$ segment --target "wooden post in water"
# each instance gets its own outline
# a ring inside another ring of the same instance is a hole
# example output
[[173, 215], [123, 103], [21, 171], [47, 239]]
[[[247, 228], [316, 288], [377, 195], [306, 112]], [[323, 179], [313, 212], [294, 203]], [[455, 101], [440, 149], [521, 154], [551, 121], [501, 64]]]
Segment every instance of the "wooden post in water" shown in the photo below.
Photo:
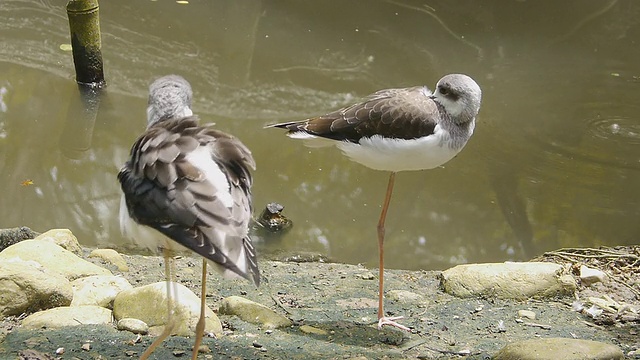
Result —
[[99, 21], [99, 9], [98, 0], [69, 0], [66, 8], [69, 21], [73, 57], [76, 71], [76, 81], [79, 92], [79, 97], [70, 103], [66, 122], [60, 140], [60, 145], [63, 155], [73, 159], [80, 159], [91, 147], [94, 127], [101, 99], [102, 92], [106, 84], [104, 79], [101, 49], [101, 39]]
[[76, 80], [79, 84], [83, 84], [96, 87], [101, 87], [106, 85], [103, 72], [103, 64], [101, 52], [101, 39], [99, 21], [99, 7], [98, 0], [70, 0], [66, 7], [69, 21], [72, 49], [76, 73]]

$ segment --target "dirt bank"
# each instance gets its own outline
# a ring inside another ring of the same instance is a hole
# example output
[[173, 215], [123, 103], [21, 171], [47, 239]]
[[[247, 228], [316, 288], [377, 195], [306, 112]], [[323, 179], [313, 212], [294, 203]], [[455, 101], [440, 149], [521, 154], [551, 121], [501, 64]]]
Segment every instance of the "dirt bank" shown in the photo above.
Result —
[[[470, 359], [486, 359], [508, 343], [538, 337], [562, 337], [595, 340], [617, 345], [627, 354], [640, 348], [639, 338], [640, 326], [637, 319], [608, 317], [595, 320], [572, 309], [573, 298], [519, 302], [494, 299], [457, 299], [439, 290], [439, 272], [431, 271], [418, 272], [391, 270], [386, 275], [386, 291], [395, 291], [399, 299], [385, 302], [388, 313], [407, 316], [402, 323], [412, 328], [412, 334], [390, 329], [379, 331], [375, 328], [376, 312], [377, 280], [375, 270], [353, 265], [312, 262], [301, 263], [265, 261], [260, 264], [266, 282], [257, 290], [249, 282], [221, 280], [215, 273], [209, 277], [207, 303], [215, 311], [222, 298], [232, 295], [239, 295], [268, 306], [293, 320], [295, 325], [290, 328], [268, 331], [234, 317], [220, 315], [227, 333], [219, 339], [208, 338], [203, 341], [211, 351], [200, 358], [267, 359], [345, 359], [363, 357], [370, 359], [390, 358], [457, 358], [464, 354]], [[116, 331], [113, 327], [85, 325], [57, 330], [26, 331], [20, 329], [18, 318], [3, 320], [1, 330], [0, 359], [18, 359], [57, 358], [66, 359], [122, 359], [139, 356], [153, 339], [144, 335], [139, 341], [134, 334]], [[131, 270], [122, 273], [111, 267], [112, 271], [125, 277], [135, 286], [164, 280], [162, 259], [157, 257], [125, 256]], [[588, 289], [581, 289], [577, 296], [581, 298], [609, 295], [617, 301], [638, 304], [635, 293], [612, 281], [609, 285], [600, 284]], [[177, 260], [178, 281], [199, 294], [201, 261], [196, 258], [182, 257]], [[189, 357], [192, 339], [173, 337], [154, 353], [156, 360]], [[517, 319], [518, 310], [532, 310], [537, 319]], [[402, 290], [423, 296], [414, 298], [396, 290]], [[56, 349], [63, 347], [64, 355], [55, 356]], [[317, 334], [300, 325], [310, 325]], [[30, 354], [24, 352], [30, 349], [37, 351]]]

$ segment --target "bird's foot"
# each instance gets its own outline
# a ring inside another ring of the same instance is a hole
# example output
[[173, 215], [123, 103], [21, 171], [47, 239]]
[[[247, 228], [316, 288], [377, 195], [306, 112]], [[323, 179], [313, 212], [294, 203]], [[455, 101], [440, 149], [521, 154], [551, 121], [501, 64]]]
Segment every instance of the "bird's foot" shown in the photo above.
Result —
[[392, 326], [405, 331], [411, 332], [411, 329], [403, 325], [396, 322], [394, 321], [397, 320], [402, 319], [405, 317], [403, 316], [400, 316], [396, 317], [383, 317], [379, 318], [378, 325], [378, 329], [381, 330], [383, 326]]

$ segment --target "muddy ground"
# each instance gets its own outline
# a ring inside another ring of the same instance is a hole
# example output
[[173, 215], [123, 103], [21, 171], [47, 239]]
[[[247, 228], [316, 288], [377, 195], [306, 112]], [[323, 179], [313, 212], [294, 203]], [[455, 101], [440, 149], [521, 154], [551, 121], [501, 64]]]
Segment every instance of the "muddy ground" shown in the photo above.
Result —
[[[207, 338], [203, 341], [211, 351], [200, 355], [199, 359], [432, 359], [449, 358], [488, 359], [497, 351], [510, 342], [540, 337], [562, 337], [595, 340], [617, 345], [627, 354], [640, 349], [640, 322], [632, 317], [621, 319], [611, 316], [595, 320], [572, 309], [573, 298], [521, 302], [492, 299], [457, 299], [439, 290], [439, 271], [388, 271], [386, 275], [386, 290], [405, 290], [424, 296], [424, 301], [385, 301], [388, 314], [407, 316], [401, 323], [413, 328], [412, 334], [393, 329], [376, 330], [377, 270], [359, 266], [331, 263], [262, 261], [261, 266], [265, 282], [256, 290], [249, 282], [222, 280], [214, 273], [209, 277], [207, 303], [215, 312], [222, 298], [232, 295], [239, 295], [263, 304], [293, 320], [295, 325], [289, 328], [268, 331], [232, 316], [220, 315], [226, 334], [218, 339]], [[135, 334], [115, 330], [113, 326], [80, 326], [58, 330], [29, 331], [20, 329], [18, 319], [13, 318], [2, 321], [0, 328], [0, 359], [125, 359], [138, 357], [153, 340], [145, 335], [137, 342]], [[131, 270], [123, 273], [94, 259], [88, 259], [126, 277], [134, 287], [164, 280], [162, 257], [125, 256]], [[178, 281], [199, 294], [201, 262], [198, 258], [182, 257], [177, 260]], [[579, 291], [577, 297], [606, 295], [631, 304], [639, 304], [635, 294], [619, 284], [612, 282]], [[157, 359], [189, 358], [193, 339], [172, 336], [151, 357]], [[533, 310], [538, 317], [534, 320], [517, 321], [517, 312], [522, 309]], [[304, 333], [301, 324], [324, 330], [326, 334]], [[65, 354], [55, 355], [56, 349], [63, 347]], [[640, 276], [635, 284], [640, 288]]]

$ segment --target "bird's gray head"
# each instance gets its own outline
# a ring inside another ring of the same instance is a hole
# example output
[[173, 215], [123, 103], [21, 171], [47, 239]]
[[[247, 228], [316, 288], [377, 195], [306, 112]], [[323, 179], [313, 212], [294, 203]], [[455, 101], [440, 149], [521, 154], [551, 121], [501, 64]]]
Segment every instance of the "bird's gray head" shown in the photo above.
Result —
[[189, 82], [182, 77], [177, 75], [169, 75], [156, 79], [149, 87], [149, 94], [147, 112], [147, 128], [161, 120], [172, 118], [177, 118], [194, 115], [191, 109], [192, 94], [192, 90]]
[[457, 123], [463, 123], [473, 121], [479, 112], [481, 101], [481, 90], [479, 86], [471, 77], [461, 74], [450, 74], [441, 78], [436, 85], [436, 89], [431, 97], [440, 103], [451, 116], [453, 121]]

